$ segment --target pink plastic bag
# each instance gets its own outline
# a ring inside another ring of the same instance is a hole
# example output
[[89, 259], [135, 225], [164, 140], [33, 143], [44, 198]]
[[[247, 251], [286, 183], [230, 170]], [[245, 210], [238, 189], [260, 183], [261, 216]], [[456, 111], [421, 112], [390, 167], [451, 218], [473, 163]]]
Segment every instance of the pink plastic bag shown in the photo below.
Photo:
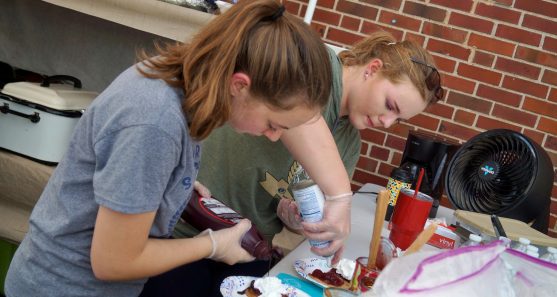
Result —
[[557, 290], [557, 265], [537, 259], [513, 250], [508, 250], [499, 242], [495, 242], [488, 245], [467, 247], [443, 252], [423, 252], [401, 257], [394, 260], [382, 271], [369, 296], [447, 296], [451, 297], [496, 296], [508, 297], [523, 296], [552, 296]]

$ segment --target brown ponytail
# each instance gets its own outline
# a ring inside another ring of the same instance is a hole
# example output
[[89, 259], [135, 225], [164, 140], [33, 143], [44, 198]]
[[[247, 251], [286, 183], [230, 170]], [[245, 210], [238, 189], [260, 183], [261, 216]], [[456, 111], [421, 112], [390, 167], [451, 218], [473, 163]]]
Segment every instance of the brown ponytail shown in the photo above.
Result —
[[190, 123], [190, 135], [197, 139], [205, 139], [212, 130], [224, 124], [229, 118], [231, 106], [230, 79], [234, 72], [245, 72], [251, 79], [250, 92], [252, 96], [272, 108], [288, 110], [300, 105], [311, 108], [322, 107], [327, 103], [332, 82], [331, 68], [326, 48], [318, 35], [308, 26], [299, 19], [286, 12], [278, 14], [284, 8], [274, 0], [244, 0], [232, 6], [228, 11], [216, 17], [193, 38], [190, 43], [168, 45], [164, 48], [158, 47], [159, 57], [149, 59], [143, 63], [153, 71], [141, 71], [147, 77], [164, 79], [170, 85], [183, 88], [185, 96], [183, 103], [183, 109]]

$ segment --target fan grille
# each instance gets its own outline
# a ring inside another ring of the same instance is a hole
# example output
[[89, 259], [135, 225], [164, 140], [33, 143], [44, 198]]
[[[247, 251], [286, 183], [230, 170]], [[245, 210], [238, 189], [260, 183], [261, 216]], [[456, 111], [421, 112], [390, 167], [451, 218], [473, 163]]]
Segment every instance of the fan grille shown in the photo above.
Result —
[[451, 199], [457, 208], [484, 213], [492, 213], [497, 214], [505, 211], [525, 200], [532, 183], [537, 167], [535, 151], [531, 144], [521, 134], [515, 133], [486, 132], [477, 136], [466, 143], [456, 154], [448, 171], [447, 188]]

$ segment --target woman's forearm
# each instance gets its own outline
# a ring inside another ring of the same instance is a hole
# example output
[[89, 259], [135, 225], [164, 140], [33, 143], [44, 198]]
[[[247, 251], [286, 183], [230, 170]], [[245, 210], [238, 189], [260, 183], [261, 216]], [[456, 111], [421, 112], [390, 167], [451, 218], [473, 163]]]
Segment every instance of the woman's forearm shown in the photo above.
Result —
[[287, 131], [282, 135], [281, 140], [296, 160], [301, 163], [304, 168], [315, 182], [319, 185], [321, 189], [326, 195], [333, 196], [349, 192], [351, 191], [349, 176], [340, 157], [336, 144], [324, 119], [322, 117], [314, 122], [303, 125]]
[[101, 206], [98, 214], [94, 232], [91, 253], [91, 264], [96, 277], [103, 280], [128, 280], [149, 277], [172, 269], [179, 266], [199, 260], [206, 257], [211, 253], [212, 247], [211, 239], [207, 236], [184, 239], [156, 239], [148, 238], [148, 233], [154, 217], [155, 212], [139, 214], [122, 214]]

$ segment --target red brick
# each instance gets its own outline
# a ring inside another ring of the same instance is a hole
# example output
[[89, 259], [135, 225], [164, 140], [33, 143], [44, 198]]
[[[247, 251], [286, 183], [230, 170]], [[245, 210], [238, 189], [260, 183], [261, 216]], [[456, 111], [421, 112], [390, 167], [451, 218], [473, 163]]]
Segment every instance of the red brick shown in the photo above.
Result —
[[479, 132], [478, 130], [472, 129], [468, 127], [445, 121], [442, 121], [439, 130], [439, 132], [455, 137], [461, 140], [465, 140], [465, 141], [478, 134]]
[[486, 130], [497, 129], [509, 129], [517, 132], [521, 132], [521, 127], [517, 126], [500, 121], [492, 117], [488, 117], [482, 116], [480, 115], [476, 123], [476, 127], [482, 129]]
[[430, 3], [439, 5], [467, 12], [470, 12], [472, 8], [473, 4], [474, 1], [470, 0], [461, 0], [457, 1], [451, 0], [431, 0]]
[[316, 9], [313, 16], [312, 21], [316, 21], [328, 24], [335, 26], [338, 26], [340, 23], [341, 15], [337, 13], [327, 10], [316, 8]]
[[300, 7], [301, 7], [300, 3], [295, 2], [291, 1], [286, 1], [284, 4], [285, 8], [288, 12], [293, 14], [296, 15], [300, 15]]
[[403, 151], [405, 147], [406, 139], [407, 138], [403, 138], [396, 136], [392, 135], [388, 135], [387, 137], [386, 144], [387, 147], [395, 149], [399, 151]]
[[548, 230], [548, 231], [547, 235], [554, 238], [557, 238], [557, 231], [552, 230]]
[[530, 114], [524, 112], [516, 109], [504, 106], [497, 104], [496, 103], [491, 114], [497, 118], [504, 119], [523, 126], [534, 127], [536, 123], [537, 116]]
[[522, 23], [522, 27], [534, 29], [542, 32], [546, 32], [552, 34], [557, 31], [557, 22], [553, 20], [542, 18], [538, 16], [530, 15], [526, 14], [523, 19]]
[[347, 45], [351, 45], [360, 40], [365, 37], [364, 36], [358, 35], [347, 31], [339, 30], [335, 28], [329, 28], [329, 29], [326, 36], [327, 39]]
[[346, 15], [343, 15], [341, 22], [341, 26], [346, 29], [354, 31], [358, 31], [360, 27], [361, 21], [360, 19], [351, 17]]
[[491, 110], [493, 103], [485, 100], [480, 99], [470, 96], [454, 92], [450, 92], [450, 93], [447, 99], [447, 103], [469, 109], [480, 113], [489, 114]]
[[553, 102], [557, 102], [557, 90], [556, 88], [552, 88], [548, 96], [548, 100]]
[[522, 95], [510, 92], [506, 90], [495, 87], [480, 84], [476, 94], [481, 97], [485, 98], [508, 105], [512, 106], [517, 107], [519, 106], [522, 100]]
[[377, 6], [384, 8], [395, 10], [399, 10], [400, 9], [402, 0], [360, 0], [360, 2], [362, 2]]
[[361, 30], [361, 33], [367, 34], [371, 34], [372, 32], [379, 31], [386, 31], [390, 33], [398, 40], [402, 40], [404, 32], [398, 29], [396, 29], [380, 25], [380, 24], [369, 22], [364, 20]]
[[442, 83], [443, 87], [450, 89], [459, 91], [470, 94], [473, 94], [474, 91], [476, 86], [476, 82], [470, 80], [464, 79], [458, 76], [445, 75], [444, 74]]
[[454, 120], [459, 123], [463, 124], [467, 126], [472, 126], [474, 123], [476, 116], [476, 114], [467, 111], [461, 110], [457, 110], [454, 117]]
[[544, 145], [545, 148], [552, 150], [557, 151], [557, 138], [556, 136], [548, 135], [548, 136]]
[[517, 9], [519, 9], [532, 12], [554, 18], [557, 18], [557, 3], [543, 0], [515, 0], [514, 7]]
[[537, 126], [537, 129], [551, 134], [553, 135], [557, 135], [557, 120], [553, 119], [549, 119], [547, 118], [541, 117]]
[[536, 33], [522, 29], [501, 24], [497, 28], [495, 35], [502, 38], [514, 41], [520, 43], [528, 44], [534, 46], [539, 46], [542, 38], [541, 34]]
[[537, 131], [536, 130], [532, 130], [525, 128], [523, 132], [524, 136], [525, 135], [535, 142], [542, 145], [545, 134]]
[[403, 9], [403, 13], [420, 17], [430, 20], [439, 22], [443, 22], [447, 13], [446, 10], [431, 6], [423, 4], [411, 2], [406, 2]]
[[521, 59], [529, 62], [538, 64], [543, 65], [557, 69], [557, 54], [553, 53], [548, 53], [533, 49], [524, 47], [523, 46], [519, 46], [515, 55], [515, 58]]
[[476, 5], [475, 14], [486, 17], [491, 19], [495, 19], [509, 23], [518, 24], [521, 14], [520, 12], [505, 8], [500, 6], [487, 4], [480, 2]]
[[542, 77], [542, 82], [557, 86], [557, 72], [551, 71], [546, 69]]
[[378, 9], [369, 6], [356, 3], [344, 0], [340, 0], [337, 5], [336, 10], [340, 12], [349, 14], [354, 16], [358, 16], [370, 20], [375, 20], [378, 13]]
[[422, 33], [428, 35], [440, 38], [441, 39], [452, 41], [458, 43], [463, 43], [466, 39], [467, 33], [466, 31], [433, 23], [425, 21], [422, 29]]
[[362, 184], [368, 183], [372, 183], [382, 185], [386, 185], [388, 180], [387, 178], [378, 176], [379, 175], [372, 174], [356, 169], [353, 178], [353, 180]]
[[393, 164], [400, 167], [402, 158], [402, 153], [396, 152], [395, 151], [391, 160], [391, 164]]
[[403, 39], [406, 40], [410, 40], [415, 42], [423, 47], [424, 47], [425, 41], [425, 37], [422, 35], [417, 34], [410, 31], [407, 31]]
[[524, 101], [522, 108], [537, 114], [557, 119], [557, 104], [555, 104], [548, 102], [544, 100], [538, 100], [533, 98], [527, 97]]
[[334, 3], [335, 5], [336, 0], [320, 0], [319, 2], [318, 0], [317, 6], [332, 9], [334, 8]]
[[506, 76], [503, 81], [502, 87], [522, 93], [527, 94], [541, 98], [545, 98], [548, 93], [548, 87], [540, 84], [509, 76]]
[[471, 50], [463, 46], [457, 45], [443, 41], [434, 39], [430, 39], [428, 43], [427, 49], [431, 51], [459, 59], [467, 61], [470, 55]]
[[515, 45], [511, 43], [499, 40], [494, 39], [490, 37], [487, 37], [472, 33], [469, 38], [468, 45], [486, 51], [491, 52], [502, 55], [508, 56], [512, 56], [515, 49]]
[[401, 137], [406, 138], [408, 134], [409, 131], [414, 129], [414, 127], [407, 124], [407, 122], [403, 121], [399, 123], [394, 125], [393, 125], [387, 129], [383, 129], [387, 134], [387, 136], [392, 135], [397, 135]]
[[392, 170], [396, 167], [390, 164], [382, 162], [379, 166], [378, 170], [377, 171], [380, 175], [388, 177], [392, 171]]
[[494, 24], [493, 22], [471, 16], [453, 12], [450, 16], [448, 24], [452, 25], [475, 31], [480, 32], [487, 34], [491, 34]]
[[378, 161], [370, 158], [366, 156], [360, 156], [360, 157], [356, 165], [356, 167], [372, 172], [376, 171], [377, 168], [379, 163]]
[[473, 63], [488, 67], [492, 67], [495, 59], [495, 56], [491, 54], [477, 50], [475, 50], [474, 53]]
[[366, 155], [368, 154], [368, 150], [370, 146], [368, 142], [362, 141], [362, 143], [360, 151], [360, 155]]
[[503, 74], [497, 72], [478, 67], [464, 63], [460, 63], [457, 69], [457, 74], [461, 75], [468, 78], [483, 82], [494, 85], [499, 85]]
[[456, 64], [457, 64], [455, 60], [449, 59], [445, 56], [433, 55], [433, 56], [435, 63], [436, 68], [441, 71], [445, 72], [450, 73], [454, 72]]
[[394, 13], [384, 10], [380, 14], [378, 20], [383, 23], [387, 24], [391, 26], [402, 28], [418, 32], [421, 25], [421, 21], [417, 19], [399, 14]]
[[453, 115], [454, 111], [454, 108], [442, 102], [438, 102], [430, 105], [426, 108], [425, 112], [428, 113], [442, 117], [449, 119], [451, 119]]
[[389, 156], [389, 150], [375, 145], [374, 144], [371, 148], [370, 155], [372, 157], [381, 160], [385, 161], [388, 160]]
[[538, 80], [542, 68], [523, 63], [502, 57], [499, 57], [495, 64], [495, 68], [509, 73], [518, 75], [535, 80]]
[[428, 116], [424, 114], [419, 114], [406, 121], [409, 123], [413, 125], [428, 129], [434, 131], [438, 130], [439, 122], [440, 122], [438, 119]]
[[548, 36], [546, 36], [544, 40], [543, 47], [543, 49], [552, 52], [557, 52], [557, 40], [556, 38], [552, 38]]
[[360, 130], [360, 135], [362, 140], [365, 140], [376, 144], [383, 145], [386, 137], [385, 133], [370, 129], [362, 129], [364, 130]]

